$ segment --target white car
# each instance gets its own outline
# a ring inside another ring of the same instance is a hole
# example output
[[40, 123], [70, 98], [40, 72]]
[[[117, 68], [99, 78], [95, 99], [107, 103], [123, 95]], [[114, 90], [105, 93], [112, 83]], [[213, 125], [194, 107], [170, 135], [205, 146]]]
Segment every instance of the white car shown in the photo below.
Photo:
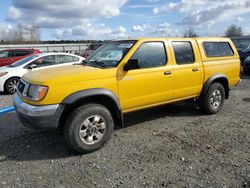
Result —
[[42, 54], [38, 54], [27, 57], [16, 62], [8, 66], [2, 67], [0, 67], [0, 92], [5, 92], [13, 94], [15, 92], [17, 84], [20, 78], [25, 74], [31, 71], [35, 71], [43, 69], [48, 68], [67, 65], [81, 63], [84, 59], [84, 58], [76, 55], [65, 53], [40, 53]]

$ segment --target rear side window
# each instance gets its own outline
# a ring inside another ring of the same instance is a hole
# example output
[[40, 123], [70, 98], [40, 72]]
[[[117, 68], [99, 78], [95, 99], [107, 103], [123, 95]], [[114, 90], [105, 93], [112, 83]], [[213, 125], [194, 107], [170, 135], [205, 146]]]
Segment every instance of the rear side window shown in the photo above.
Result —
[[59, 55], [58, 58], [58, 63], [61, 64], [65, 63], [74, 62], [73, 57], [68, 55]]
[[0, 51], [0, 58], [5, 58], [12, 57], [12, 51]]
[[204, 45], [203, 46], [207, 57], [216, 57], [233, 56], [234, 54], [234, 53], [229, 43], [227, 42], [204, 42]]
[[14, 55], [18, 57], [19, 56], [26, 56], [33, 53], [31, 52], [33, 51], [15, 51], [14, 53], [16, 54]]
[[73, 57], [73, 61], [76, 62], [78, 62], [80, 59], [76, 57]]
[[195, 62], [195, 59], [193, 50], [192, 46], [190, 42], [182, 42], [177, 41], [179, 42], [172, 42], [172, 45], [174, 50], [176, 63], [179, 65], [187, 64], [191, 64]]
[[167, 60], [166, 56], [165, 49], [163, 42], [148, 42], [144, 43], [140, 46], [132, 57], [131, 59], [137, 59], [139, 64], [139, 67], [142, 68], [146, 68], [163, 66], [165, 65]]

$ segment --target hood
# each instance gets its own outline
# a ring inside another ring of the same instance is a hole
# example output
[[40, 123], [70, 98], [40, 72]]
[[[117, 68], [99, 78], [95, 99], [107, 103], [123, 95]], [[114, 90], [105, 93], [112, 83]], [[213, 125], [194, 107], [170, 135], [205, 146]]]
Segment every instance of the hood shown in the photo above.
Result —
[[53, 82], [65, 84], [65, 83], [76, 82], [80, 82], [90, 80], [99, 79], [108, 77], [115, 76], [115, 68], [109, 69], [103, 69], [94, 67], [79, 65], [65, 65], [67, 66], [63, 66], [34, 71], [24, 75], [23, 78], [26, 81], [33, 84], [40, 85], [48, 85]]

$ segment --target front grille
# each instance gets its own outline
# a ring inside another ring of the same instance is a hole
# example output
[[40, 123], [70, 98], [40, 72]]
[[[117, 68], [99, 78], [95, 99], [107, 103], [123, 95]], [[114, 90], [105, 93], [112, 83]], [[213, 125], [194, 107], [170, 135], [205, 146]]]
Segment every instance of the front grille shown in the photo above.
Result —
[[23, 93], [25, 86], [25, 85], [20, 79], [20, 81], [17, 88], [18, 90], [18, 92]]
[[29, 84], [25, 82], [25, 81], [21, 79], [18, 84], [17, 89], [17, 93], [18, 93], [22, 96], [26, 96], [27, 91], [29, 86]]

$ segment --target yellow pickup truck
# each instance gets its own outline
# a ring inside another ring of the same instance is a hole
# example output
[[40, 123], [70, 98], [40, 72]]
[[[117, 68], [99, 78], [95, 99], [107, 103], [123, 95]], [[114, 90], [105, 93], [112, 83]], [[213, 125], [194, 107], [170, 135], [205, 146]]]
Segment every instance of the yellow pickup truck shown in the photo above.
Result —
[[66, 140], [71, 148], [81, 153], [90, 152], [99, 149], [110, 137], [115, 126], [123, 126], [123, 114], [151, 107], [189, 99], [198, 99], [202, 111], [207, 114], [215, 114], [223, 107], [224, 99], [228, 99], [230, 89], [236, 86], [240, 80], [240, 63], [239, 56], [235, 47], [230, 39], [225, 38], [144, 38], [143, 39], [114, 41], [106, 43], [80, 64], [78, 64], [32, 72], [25, 75], [18, 84], [17, 92], [14, 96], [14, 103], [18, 116], [25, 126], [36, 128], [62, 129]]

